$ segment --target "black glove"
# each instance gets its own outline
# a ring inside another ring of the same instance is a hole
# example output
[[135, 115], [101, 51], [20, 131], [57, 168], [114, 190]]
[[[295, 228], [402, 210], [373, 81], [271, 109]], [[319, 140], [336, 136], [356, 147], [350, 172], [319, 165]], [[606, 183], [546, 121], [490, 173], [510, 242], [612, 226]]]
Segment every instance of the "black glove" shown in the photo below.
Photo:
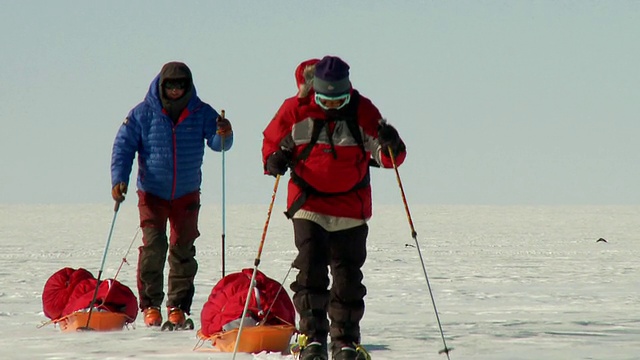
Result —
[[385, 122], [381, 122], [378, 128], [378, 142], [380, 143], [383, 153], [388, 156], [389, 154], [389, 146], [392, 149], [394, 156], [403, 151], [405, 151], [405, 146], [402, 140], [401, 140], [397, 131], [394, 127]]
[[281, 149], [271, 154], [267, 159], [265, 169], [270, 175], [274, 176], [281, 175], [285, 174], [290, 163], [292, 159], [292, 155], [291, 151]]

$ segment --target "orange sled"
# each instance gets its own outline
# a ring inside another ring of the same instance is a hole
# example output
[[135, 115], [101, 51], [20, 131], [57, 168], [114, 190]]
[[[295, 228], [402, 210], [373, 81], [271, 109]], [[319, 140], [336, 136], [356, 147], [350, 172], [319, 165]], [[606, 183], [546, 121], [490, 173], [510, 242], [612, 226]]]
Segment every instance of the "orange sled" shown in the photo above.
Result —
[[[288, 351], [292, 335], [296, 332], [296, 328], [291, 325], [259, 325], [259, 326], [243, 328], [238, 348], [238, 352], [249, 353], [258, 353], [263, 351], [276, 352], [283, 352]], [[202, 341], [210, 340], [212, 345], [222, 352], [233, 352], [235, 348], [238, 329], [220, 332], [205, 338], [199, 330], [198, 336]]]
[[[125, 325], [130, 322], [129, 318], [126, 314], [122, 313], [99, 311], [92, 311], [90, 320], [88, 311], [77, 311], [56, 321], [59, 324], [62, 331], [92, 330], [95, 331], [111, 331], [122, 330]], [[89, 318], [89, 324], [86, 323]]]

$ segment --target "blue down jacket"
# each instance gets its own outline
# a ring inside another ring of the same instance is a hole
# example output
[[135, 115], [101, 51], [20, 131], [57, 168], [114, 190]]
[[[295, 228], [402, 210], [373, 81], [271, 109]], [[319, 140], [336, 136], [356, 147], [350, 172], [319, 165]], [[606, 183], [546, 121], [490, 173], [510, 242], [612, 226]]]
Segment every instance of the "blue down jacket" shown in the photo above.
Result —
[[[121, 182], [128, 184], [134, 157], [138, 152], [138, 166], [137, 185], [138, 189], [166, 200], [171, 200], [200, 190], [202, 174], [201, 169], [203, 161], [205, 141], [212, 150], [220, 152], [222, 148], [222, 137], [216, 134], [216, 120], [218, 113], [208, 104], [200, 100], [197, 96], [195, 85], [192, 89], [193, 94], [178, 123], [174, 125], [170, 117], [163, 112], [159, 91], [160, 74], [152, 82], [143, 102], [133, 108], [119, 129], [113, 145], [111, 167], [111, 179], [112, 187]], [[224, 138], [225, 151], [231, 149], [233, 142], [233, 135]]]

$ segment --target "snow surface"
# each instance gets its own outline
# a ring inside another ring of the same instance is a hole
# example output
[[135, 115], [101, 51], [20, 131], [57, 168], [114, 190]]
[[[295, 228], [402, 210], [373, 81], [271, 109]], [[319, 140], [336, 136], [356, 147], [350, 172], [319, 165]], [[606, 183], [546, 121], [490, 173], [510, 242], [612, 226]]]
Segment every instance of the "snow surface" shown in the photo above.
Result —
[[[564, 359], [640, 359], [640, 233], [638, 228], [640, 206], [523, 207], [471, 206], [415, 206], [411, 210], [448, 347], [452, 347], [451, 359], [503, 360]], [[231, 359], [231, 353], [215, 353], [209, 344], [193, 351], [198, 342], [194, 331], [169, 333], [146, 328], [138, 318], [135, 328], [114, 332], [64, 332], [52, 325], [37, 327], [47, 320], [41, 306], [42, 287], [50, 275], [64, 267], [83, 267], [98, 275], [114, 210], [109, 205], [0, 205], [0, 320], [0, 347], [9, 359]], [[443, 347], [428, 289], [403, 206], [374, 206], [374, 217], [370, 223], [369, 254], [365, 269], [365, 283], [368, 288], [366, 315], [362, 323], [363, 343], [375, 359], [447, 359], [437, 353]], [[267, 214], [268, 205], [226, 206], [226, 274], [253, 267]], [[199, 312], [211, 289], [221, 276], [221, 207], [204, 204], [201, 214], [201, 236], [197, 242], [199, 269], [192, 317], [199, 329]], [[137, 210], [134, 199], [128, 199], [117, 214], [114, 232], [109, 245], [103, 278], [113, 277], [125, 256], [128, 261], [117, 278], [135, 291], [135, 267], [140, 237], [126, 254], [137, 230]], [[283, 205], [275, 204], [259, 269], [269, 276], [288, 285], [294, 278], [295, 272], [284, 278], [295, 255], [290, 224], [282, 215]], [[269, 354], [238, 354], [236, 359], [290, 359], [291, 355]], [[608, 243], [596, 242], [602, 236]]]

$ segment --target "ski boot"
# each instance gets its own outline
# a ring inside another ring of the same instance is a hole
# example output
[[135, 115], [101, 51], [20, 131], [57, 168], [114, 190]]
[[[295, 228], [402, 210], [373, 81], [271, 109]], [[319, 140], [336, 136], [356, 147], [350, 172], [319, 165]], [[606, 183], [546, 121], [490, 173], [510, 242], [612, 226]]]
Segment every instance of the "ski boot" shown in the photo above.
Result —
[[161, 326], [162, 322], [162, 317], [161, 312], [159, 307], [152, 307], [154, 306], [146, 308], [143, 312], [144, 316], [144, 322], [147, 327], [152, 327]]
[[332, 343], [332, 360], [371, 360], [370, 354], [360, 345], [354, 343], [338, 341]]
[[317, 341], [313, 339], [309, 339], [304, 335], [299, 335], [297, 345], [292, 351], [294, 354], [294, 360], [328, 360], [328, 355], [327, 346], [326, 342]]
[[187, 319], [185, 313], [182, 309], [175, 307], [169, 307], [167, 311], [168, 311], [168, 320], [162, 325], [161, 329], [162, 331], [169, 330], [167, 331], [182, 330], [190, 330], [194, 329], [194, 324], [191, 319]]

